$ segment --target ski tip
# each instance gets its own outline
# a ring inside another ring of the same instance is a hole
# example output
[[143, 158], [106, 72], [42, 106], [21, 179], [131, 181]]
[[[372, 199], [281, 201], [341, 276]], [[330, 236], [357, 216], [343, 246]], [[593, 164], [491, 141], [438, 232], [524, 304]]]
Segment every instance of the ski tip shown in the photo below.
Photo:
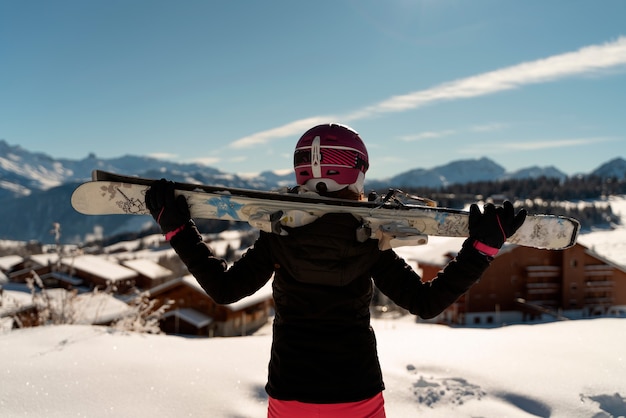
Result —
[[82, 190], [82, 185], [79, 185], [73, 192], [70, 199], [70, 202], [73, 209], [82, 214], [90, 214], [88, 209], [88, 205], [86, 200], [84, 197]]
[[574, 218], [561, 216], [536, 214], [527, 216], [526, 221], [511, 238], [507, 240], [510, 244], [522, 245], [540, 249], [555, 250], [565, 250], [575, 245], [580, 229], [580, 222]]

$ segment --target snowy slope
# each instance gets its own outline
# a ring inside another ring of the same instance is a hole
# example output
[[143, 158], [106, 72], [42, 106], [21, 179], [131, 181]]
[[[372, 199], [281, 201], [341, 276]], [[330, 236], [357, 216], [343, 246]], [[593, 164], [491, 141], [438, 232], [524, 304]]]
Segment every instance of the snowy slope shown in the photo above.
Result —
[[[415, 324], [411, 316], [401, 320], [374, 320], [387, 389], [385, 393], [388, 417], [509, 417], [604, 418], [626, 416], [626, 319], [581, 320], [539, 325], [523, 325], [494, 329], [451, 328], [437, 325]], [[75, 416], [105, 417], [110, 416], [159, 417], [197, 416], [220, 417], [265, 417], [266, 397], [263, 389], [271, 339], [268, 326], [255, 336], [225, 339], [188, 339], [180, 337], [126, 334], [104, 328], [84, 326], [60, 326], [19, 330], [0, 335], [0, 416], [66, 417]], [[626, 237], [626, 226], [612, 231], [599, 231], [581, 236], [580, 241], [604, 252], [604, 256], [626, 265], [623, 247]], [[404, 247], [401, 254], [409, 259], [440, 255], [445, 248], [455, 252], [460, 246], [459, 239], [443, 238], [421, 247]], [[626, 197], [612, 198], [613, 210], [626, 217]], [[236, 234], [225, 234], [223, 238], [236, 239]]]
[[[626, 269], [626, 196], [612, 196], [607, 199], [613, 211], [621, 219], [621, 223], [610, 230], [599, 230], [580, 234], [577, 241], [608, 261]], [[402, 247], [394, 250], [408, 261], [433, 263], [442, 265], [447, 262], [446, 253], [456, 254], [461, 247], [464, 238], [436, 237], [429, 237], [429, 243], [424, 246]]]
[[621, 224], [610, 230], [603, 230], [582, 234], [578, 237], [578, 242], [610, 261], [617, 264], [626, 269], [626, 196], [612, 196], [608, 198], [608, 202], [611, 206], [612, 211], [621, 218]]
[[[497, 329], [457, 329], [435, 325], [416, 324], [408, 317], [400, 320], [379, 320], [374, 322], [387, 389], [384, 393], [388, 417], [503, 417], [606, 418], [626, 415], [626, 319], [595, 319], [536, 325], [513, 326]], [[266, 397], [263, 389], [271, 339], [267, 330], [256, 336], [235, 338], [189, 339], [179, 337], [129, 334], [90, 326], [60, 326], [18, 330], [0, 336], [0, 415], [7, 417], [25, 416], [46, 417], [86, 416], [93, 417], [265, 417]]]

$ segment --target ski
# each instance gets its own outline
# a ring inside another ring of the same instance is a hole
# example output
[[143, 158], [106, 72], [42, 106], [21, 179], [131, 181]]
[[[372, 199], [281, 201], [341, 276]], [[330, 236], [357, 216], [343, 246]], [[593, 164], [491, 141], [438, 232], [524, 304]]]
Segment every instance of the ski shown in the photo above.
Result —
[[[373, 201], [356, 201], [321, 197], [315, 194], [299, 194], [284, 192], [275, 192], [175, 182], [176, 193], [186, 197], [193, 218], [216, 219], [247, 222], [254, 227], [269, 232], [281, 233], [281, 226], [298, 226], [310, 222], [326, 213], [350, 213], [362, 220], [368, 234], [373, 238], [379, 237], [381, 233], [389, 237], [391, 247], [425, 244], [429, 236], [467, 237], [469, 233], [468, 226], [469, 212], [450, 208], [431, 206], [433, 202], [426, 199], [414, 199], [398, 191], [391, 191], [388, 195]], [[145, 205], [145, 192], [155, 180], [94, 170], [92, 180], [78, 186], [72, 194], [71, 204], [78, 212], [88, 215], [123, 214], [142, 215], [150, 214]], [[573, 218], [553, 215], [528, 215], [525, 222], [507, 242], [513, 244], [538, 248], [556, 250], [568, 248], [575, 244], [580, 227], [579, 222]]]

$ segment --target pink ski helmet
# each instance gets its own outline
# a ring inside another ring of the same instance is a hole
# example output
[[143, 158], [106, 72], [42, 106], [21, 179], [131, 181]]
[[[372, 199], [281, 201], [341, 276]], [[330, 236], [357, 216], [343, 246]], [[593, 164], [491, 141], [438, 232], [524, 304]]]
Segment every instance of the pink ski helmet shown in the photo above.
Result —
[[298, 185], [312, 191], [337, 191], [347, 187], [357, 193], [363, 193], [365, 174], [369, 166], [369, 161], [366, 147], [356, 131], [345, 125], [331, 123], [316, 126], [304, 133], [297, 143], [294, 155], [294, 168]]

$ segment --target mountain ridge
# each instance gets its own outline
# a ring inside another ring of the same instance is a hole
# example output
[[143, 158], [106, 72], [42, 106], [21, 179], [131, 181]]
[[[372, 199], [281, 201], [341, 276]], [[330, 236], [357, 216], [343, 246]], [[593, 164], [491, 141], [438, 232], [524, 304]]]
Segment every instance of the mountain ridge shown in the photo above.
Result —
[[[212, 167], [195, 163], [178, 163], [146, 156], [125, 155], [120, 157], [103, 159], [91, 154], [81, 160], [55, 159], [44, 153], [27, 151], [18, 145], [10, 145], [4, 140], [0, 140], [0, 198], [27, 196], [34, 191], [42, 191], [67, 183], [88, 181], [92, 170], [97, 169], [125, 174], [156, 178], [165, 177], [183, 181], [258, 189], [271, 189], [296, 183], [293, 173], [281, 174], [270, 171], [265, 171], [254, 177], [246, 177], [231, 173], [224, 172]], [[562, 180], [569, 177], [554, 166], [542, 167], [534, 166], [511, 172], [487, 157], [476, 159], [457, 160], [431, 168], [415, 168], [398, 174], [386, 179], [366, 179], [366, 186], [370, 188], [389, 187], [427, 187], [438, 188], [460, 183], [528, 178], [549, 177]], [[614, 176], [619, 178], [626, 176], [626, 159], [618, 157], [601, 165], [589, 174], [603, 177]]]
[[[247, 177], [222, 172], [214, 168], [196, 164], [182, 164], [146, 157], [128, 155], [109, 159], [101, 159], [92, 154], [81, 160], [55, 159], [43, 153], [31, 153], [18, 146], [11, 146], [0, 139], [0, 216], [4, 222], [0, 224], [0, 239], [24, 241], [36, 240], [45, 243], [53, 242], [53, 223], [61, 223], [63, 243], [80, 243], [97, 228], [104, 231], [105, 236], [155, 227], [151, 217], [137, 217], [113, 215], [101, 216], [85, 216], [75, 211], [69, 203], [72, 191], [82, 182], [90, 180], [92, 169], [97, 169], [152, 178], [166, 178], [178, 181], [265, 190], [295, 185], [295, 177], [292, 172], [287, 174], [267, 171], [253, 177]], [[484, 157], [479, 159], [460, 160], [429, 169], [416, 169], [401, 173], [388, 179], [366, 181], [366, 190], [386, 191], [390, 188], [428, 187], [436, 189], [458, 182], [462, 183], [545, 177], [564, 179], [568, 177], [555, 167], [531, 167], [510, 173], [503, 167], [488, 158]], [[589, 175], [626, 178], [626, 160], [618, 157], [601, 165]]]

